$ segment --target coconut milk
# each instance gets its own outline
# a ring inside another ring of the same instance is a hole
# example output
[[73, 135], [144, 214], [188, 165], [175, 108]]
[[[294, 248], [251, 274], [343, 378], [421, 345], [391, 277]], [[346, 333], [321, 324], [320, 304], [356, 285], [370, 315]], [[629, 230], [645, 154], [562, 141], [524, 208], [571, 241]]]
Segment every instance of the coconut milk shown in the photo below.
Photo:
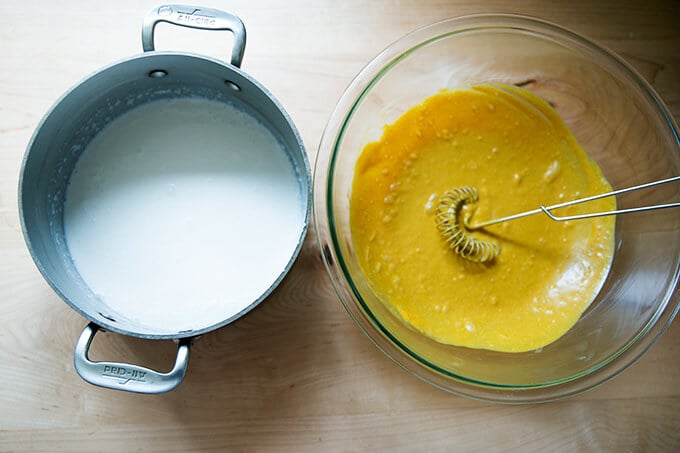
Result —
[[155, 101], [136, 108], [115, 120], [96, 136], [77, 163], [67, 190], [64, 211], [64, 231], [72, 259], [83, 280], [98, 298], [112, 310], [145, 327], [167, 331], [182, 331], [208, 327], [239, 313], [265, 294], [281, 275], [298, 245], [304, 225], [306, 210], [301, 199], [301, 183], [289, 156], [271, 131], [253, 117], [228, 104], [196, 98]]

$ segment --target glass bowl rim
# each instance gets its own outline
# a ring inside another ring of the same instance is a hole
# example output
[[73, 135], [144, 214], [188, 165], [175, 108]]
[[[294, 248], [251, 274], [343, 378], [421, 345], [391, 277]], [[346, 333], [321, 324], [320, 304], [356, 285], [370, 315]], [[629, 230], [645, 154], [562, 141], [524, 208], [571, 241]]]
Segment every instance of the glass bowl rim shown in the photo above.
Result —
[[380, 322], [366, 305], [351, 276], [341, 252], [335, 225], [332, 200], [334, 171], [338, 146], [342, 141], [346, 127], [353, 117], [354, 113], [372, 87], [400, 61], [423, 46], [449, 36], [473, 30], [504, 29], [534, 34], [557, 41], [561, 44], [569, 43], [569, 48], [584, 47], [603, 58], [639, 87], [644, 95], [666, 122], [676, 143], [680, 147], [678, 128], [671, 113], [648, 82], [627, 62], [613, 52], [573, 31], [545, 20], [525, 15], [501, 13], [485, 13], [450, 18], [416, 29], [392, 43], [365, 65], [344, 91], [332, 112], [320, 140], [314, 172], [314, 207], [313, 220], [323, 262], [337, 297], [361, 332], [389, 359], [415, 377], [447, 392], [481, 401], [511, 404], [545, 402], [574, 396], [612, 379], [639, 360], [661, 337], [680, 309], [679, 292], [680, 268], [677, 268], [664, 297], [651, 318], [630, 341], [620, 347], [615, 353], [584, 371], [565, 378], [532, 385], [509, 385], [482, 382], [449, 372], [421, 357], [400, 341]]

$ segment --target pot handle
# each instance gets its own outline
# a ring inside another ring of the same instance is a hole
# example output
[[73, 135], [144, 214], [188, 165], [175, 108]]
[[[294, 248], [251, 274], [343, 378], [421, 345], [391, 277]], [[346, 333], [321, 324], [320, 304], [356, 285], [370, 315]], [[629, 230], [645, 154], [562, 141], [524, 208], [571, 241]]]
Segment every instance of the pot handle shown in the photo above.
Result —
[[231, 55], [231, 65], [240, 67], [244, 54], [246, 41], [246, 31], [243, 22], [235, 15], [215, 9], [176, 4], [158, 6], [148, 13], [144, 20], [142, 30], [142, 45], [145, 52], [154, 50], [154, 30], [157, 23], [163, 22], [191, 28], [209, 30], [226, 30], [231, 31], [234, 37]]
[[93, 323], [89, 323], [84, 329], [77, 342], [74, 353], [74, 366], [81, 378], [87, 382], [102, 387], [139, 393], [154, 394], [167, 392], [177, 387], [182, 381], [186, 372], [189, 356], [189, 339], [180, 339], [176, 360], [173, 368], [168, 373], [163, 373], [143, 367], [124, 363], [110, 362], [93, 362], [88, 357], [89, 348], [99, 327]]

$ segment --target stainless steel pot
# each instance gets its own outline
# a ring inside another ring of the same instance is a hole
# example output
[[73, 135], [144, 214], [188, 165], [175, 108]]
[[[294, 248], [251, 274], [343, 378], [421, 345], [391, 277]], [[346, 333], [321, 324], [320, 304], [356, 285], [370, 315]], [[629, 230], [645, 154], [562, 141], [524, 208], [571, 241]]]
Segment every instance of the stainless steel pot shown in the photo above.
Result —
[[[191, 339], [228, 324], [241, 317], [264, 300], [285, 276], [299, 252], [306, 232], [310, 209], [311, 189], [309, 164], [303, 143], [292, 121], [281, 105], [261, 84], [239, 69], [244, 54], [246, 34], [243, 24], [237, 16], [217, 10], [181, 5], [165, 5], [154, 9], [144, 20], [142, 35], [144, 53], [129, 58], [102, 69], [78, 84], [58, 100], [39, 125], [28, 146], [22, 166], [19, 185], [19, 210], [26, 244], [40, 272], [58, 295], [75, 310], [90, 321], [77, 342], [74, 355], [75, 368], [81, 377], [89, 383], [110, 388], [143, 393], [159, 393], [171, 390], [181, 383], [187, 367]], [[91, 140], [112, 120], [138, 106], [155, 99], [200, 96], [229, 103], [255, 116], [280, 139], [299, 176], [301, 208], [304, 219], [296, 244], [281, 244], [291, 250], [290, 260], [280, 274], [260, 296], [244, 305], [239, 313], [226, 319], [217, 319], [199, 328], [182, 331], [151, 330], [102, 304], [81, 278], [70, 256], [64, 235], [63, 208], [67, 185], [78, 159]], [[88, 350], [95, 334], [99, 328], [121, 334], [150, 339], [174, 339], [179, 343], [175, 365], [170, 372], [164, 373], [127, 363], [93, 362], [88, 357]], [[154, 28], [160, 21], [193, 28], [231, 31], [234, 37], [230, 63], [207, 57], [188, 53], [154, 51]]]

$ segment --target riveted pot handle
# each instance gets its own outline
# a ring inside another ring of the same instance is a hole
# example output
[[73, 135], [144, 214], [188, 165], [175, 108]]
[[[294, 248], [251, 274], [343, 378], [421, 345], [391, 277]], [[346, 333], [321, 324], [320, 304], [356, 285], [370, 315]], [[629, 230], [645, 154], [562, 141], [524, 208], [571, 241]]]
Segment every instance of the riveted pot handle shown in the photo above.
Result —
[[74, 357], [75, 368], [82, 379], [89, 383], [102, 387], [139, 393], [155, 394], [169, 391], [177, 387], [182, 381], [186, 372], [189, 356], [189, 339], [180, 340], [176, 359], [173, 369], [166, 373], [162, 373], [148, 368], [124, 363], [110, 362], [93, 362], [88, 357], [89, 348], [95, 335], [99, 328], [96, 324], [90, 323], [85, 328], [79, 338], [75, 348]]
[[156, 7], [146, 15], [142, 29], [142, 45], [145, 52], [154, 50], [154, 28], [160, 22], [165, 22], [185, 27], [208, 30], [227, 30], [232, 32], [234, 37], [230, 63], [234, 66], [240, 67], [244, 55], [246, 40], [246, 32], [244, 24], [238, 17], [230, 13], [214, 9], [185, 5], [171, 4]]

